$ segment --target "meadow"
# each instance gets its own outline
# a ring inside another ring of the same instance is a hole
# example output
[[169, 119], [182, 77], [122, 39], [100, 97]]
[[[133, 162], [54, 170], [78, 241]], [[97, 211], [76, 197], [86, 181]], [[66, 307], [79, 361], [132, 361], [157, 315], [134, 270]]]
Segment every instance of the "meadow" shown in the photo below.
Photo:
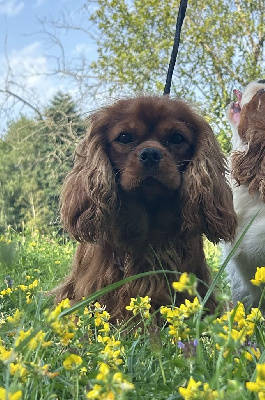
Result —
[[[231, 308], [229, 289], [223, 275], [219, 278], [217, 294], [220, 306], [215, 315], [206, 315], [202, 309], [203, 301], [196, 291], [196, 277], [185, 274], [176, 277], [175, 291], [185, 291], [195, 296], [193, 301], [187, 301], [179, 307], [165, 304], [159, 311], [165, 324], [159, 328], [154, 324], [150, 309], [151, 300], [147, 297], [133, 299], [127, 306], [132, 316], [131, 320], [113, 327], [103, 304], [86, 299], [78, 309], [72, 310], [68, 300], [54, 307], [52, 297], [46, 295], [68, 272], [76, 245], [66, 237], [55, 234], [43, 235], [37, 231], [18, 234], [10, 229], [0, 237], [0, 400], [84, 399], [111, 400], [129, 399], [133, 400], [216, 399], [232, 400], [247, 399], [265, 399], [265, 346], [264, 319], [259, 309], [246, 310], [240, 302], [236, 308]], [[220, 267], [220, 250], [206, 241], [205, 248], [208, 262], [215, 277]], [[265, 280], [265, 268], [260, 268], [253, 283], [263, 288]]]

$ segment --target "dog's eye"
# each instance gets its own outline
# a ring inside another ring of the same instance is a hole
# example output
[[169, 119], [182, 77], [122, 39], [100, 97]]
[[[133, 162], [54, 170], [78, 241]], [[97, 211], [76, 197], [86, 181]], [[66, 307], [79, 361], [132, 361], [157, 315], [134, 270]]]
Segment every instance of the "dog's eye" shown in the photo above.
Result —
[[126, 144], [131, 143], [133, 142], [133, 138], [131, 134], [130, 133], [122, 132], [116, 139], [116, 141], [122, 144]]
[[169, 144], [173, 144], [177, 145], [181, 144], [185, 142], [185, 139], [182, 134], [178, 132], [175, 132], [171, 134], [167, 139], [167, 143]]

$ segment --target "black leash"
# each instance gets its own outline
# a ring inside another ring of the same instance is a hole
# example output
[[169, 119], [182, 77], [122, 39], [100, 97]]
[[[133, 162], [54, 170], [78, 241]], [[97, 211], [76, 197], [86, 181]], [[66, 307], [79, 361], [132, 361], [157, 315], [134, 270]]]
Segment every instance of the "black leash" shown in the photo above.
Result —
[[180, 3], [178, 15], [176, 24], [176, 28], [174, 42], [169, 65], [167, 75], [166, 82], [163, 95], [167, 95], [170, 94], [170, 90], [172, 81], [172, 77], [175, 65], [178, 52], [179, 45], [180, 39], [180, 35], [182, 26], [185, 16], [188, 0], [181, 0]]

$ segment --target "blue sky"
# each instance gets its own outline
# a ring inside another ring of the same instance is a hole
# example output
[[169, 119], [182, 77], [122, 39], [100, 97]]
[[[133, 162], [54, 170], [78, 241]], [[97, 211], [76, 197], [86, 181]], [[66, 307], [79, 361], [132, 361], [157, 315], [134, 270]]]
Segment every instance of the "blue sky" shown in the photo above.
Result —
[[[87, 29], [89, 24], [83, 19], [82, 7], [85, 3], [85, 0], [0, 0], [0, 88], [4, 86], [7, 79], [11, 78], [29, 90], [34, 90], [36, 94], [36, 100], [39, 96], [40, 101], [44, 103], [48, 101], [57, 90], [70, 91], [74, 94], [77, 90], [73, 84], [56, 76], [49, 76], [45, 75], [55, 69], [56, 61], [55, 57], [59, 55], [59, 47], [52, 44], [47, 35], [41, 33], [42, 27], [41, 21], [51, 19], [56, 20], [64, 14], [78, 25], [84, 24]], [[93, 60], [96, 56], [95, 47], [88, 35], [79, 30], [71, 31], [55, 30], [49, 27], [49, 31], [56, 36], [62, 41], [67, 59], [73, 63], [75, 59], [79, 58], [82, 52], [85, 53], [89, 60]]]

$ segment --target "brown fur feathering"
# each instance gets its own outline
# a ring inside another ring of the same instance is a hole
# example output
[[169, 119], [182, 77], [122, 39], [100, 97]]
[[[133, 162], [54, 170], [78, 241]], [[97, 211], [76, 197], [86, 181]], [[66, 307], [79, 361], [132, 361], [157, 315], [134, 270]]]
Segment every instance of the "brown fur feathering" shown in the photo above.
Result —
[[265, 183], [264, 179], [265, 173], [265, 133], [264, 129], [265, 123], [265, 90], [263, 89], [255, 94], [250, 102], [244, 105], [241, 112], [240, 121], [238, 128], [238, 133], [246, 147], [245, 149], [235, 152], [232, 156], [232, 175], [233, 177], [239, 185], [244, 184], [248, 185], [249, 191], [252, 194], [259, 191], [261, 200], [265, 203]]
[[[236, 218], [233, 208], [231, 191], [225, 179], [225, 160], [209, 124], [184, 101], [154, 96], [143, 96], [121, 100], [92, 114], [90, 130], [77, 148], [74, 167], [67, 177], [61, 194], [61, 215], [64, 227], [79, 243], [70, 274], [61, 285], [54, 290], [57, 302], [68, 297], [74, 302], [116, 281], [141, 272], [161, 269], [193, 273], [208, 285], [210, 280], [203, 250], [203, 233], [213, 242], [217, 244], [220, 240], [231, 241], [235, 234]], [[110, 313], [113, 320], [127, 318], [125, 307], [133, 297], [149, 295], [154, 309], [171, 303], [170, 286], [178, 277], [171, 273], [166, 276], [156, 274], [135, 281], [122, 287], [100, 299]], [[205, 296], [207, 288], [204, 284], [199, 284], [200, 295]], [[176, 302], [180, 304], [187, 295], [178, 293]], [[214, 309], [215, 301], [212, 296], [208, 307]]]

